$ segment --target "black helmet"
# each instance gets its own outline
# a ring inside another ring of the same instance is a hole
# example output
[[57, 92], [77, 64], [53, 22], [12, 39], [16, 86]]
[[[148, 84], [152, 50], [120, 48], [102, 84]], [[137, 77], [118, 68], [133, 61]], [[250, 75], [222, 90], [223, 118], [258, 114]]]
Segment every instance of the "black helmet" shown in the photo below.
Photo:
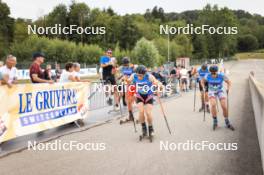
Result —
[[145, 66], [144, 65], [140, 65], [136, 68], [135, 72], [138, 74], [140, 74], [144, 75], [147, 71]]
[[124, 57], [122, 60], [122, 64], [124, 65], [128, 65], [130, 62], [129, 58], [128, 57]]
[[201, 68], [203, 69], [201, 70], [206, 70], [207, 68], [207, 64], [203, 63], [205, 64], [202, 64]]
[[218, 66], [217, 65], [213, 65], [209, 67], [211, 68], [208, 70], [212, 73], [214, 73], [218, 72]]

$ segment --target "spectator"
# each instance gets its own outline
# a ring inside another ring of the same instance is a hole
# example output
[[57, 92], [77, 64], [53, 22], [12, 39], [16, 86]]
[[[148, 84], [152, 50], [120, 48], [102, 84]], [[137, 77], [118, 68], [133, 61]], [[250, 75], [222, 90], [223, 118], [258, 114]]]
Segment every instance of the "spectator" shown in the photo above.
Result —
[[3, 65], [4, 67], [4, 64], [1, 60], [0, 62], [0, 69]]
[[62, 73], [60, 77], [60, 82], [76, 82], [76, 80], [74, 76], [74, 64], [72, 63], [66, 63], [65, 68], [65, 69]]
[[81, 67], [81, 65], [80, 64], [76, 62], [75, 64], [74, 62], [74, 76], [77, 82], [89, 82], [89, 80], [82, 80], [80, 76], [80, 72], [79, 74]]
[[173, 68], [170, 72], [170, 76], [173, 90], [177, 95], [179, 92], [178, 88], [179, 84], [179, 80], [178, 77], [179, 73], [177, 76], [177, 66], [173, 67]]
[[[100, 65], [102, 69], [102, 75], [104, 83], [110, 85], [116, 85], [116, 82], [115, 77], [113, 73], [113, 70], [114, 64], [111, 59], [112, 57], [112, 49], [111, 51], [110, 49], [106, 51], [106, 55], [101, 57], [100, 60]], [[113, 92], [115, 99], [115, 107], [117, 108], [119, 103], [118, 99], [118, 95], [116, 89], [115, 87]], [[107, 101], [108, 105], [112, 105], [113, 101], [109, 94], [107, 93], [106, 92]]]
[[56, 64], [56, 71], [55, 69], [56, 78], [55, 76], [56, 81], [59, 80], [62, 72], [60, 66], [60, 64]]
[[193, 72], [193, 68], [192, 66], [190, 70], [188, 70], [189, 80], [189, 89], [191, 90], [193, 87], [193, 82], [195, 81], [194, 77], [192, 73]]
[[15, 67], [17, 62], [16, 57], [15, 57], [12, 55], [8, 55], [6, 59], [6, 64], [0, 68], [0, 71], [2, 75], [2, 84], [7, 84], [8, 87], [12, 87], [12, 84], [16, 84], [17, 82], [17, 68]]
[[51, 66], [49, 63], [46, 67], [46, 68], [44, 72], [44, 79], [47, 80], [52, 80]]
[[32, 83], [53, 83], [53, 80], [45, 80], [44, 77], [44, 73], [41, 68], [41, 63], [42, 65], [44, 61], [44, 57], [45, 57], [43, 53], [37, 52], [33, 54], [33, 62], [31, 66], [30, 67], [30, 78]]
[[165, 66], [161, 66], [160, 69], [160, 71], [159, 71], [162, 78], [162, 84], [166, 86], [168, 82], [169, 73], [170, 72], [163, 67]]
[[80, 73], [80, 67], [81, 69], [79, 62], [78, 64], [77, 62], [73, 64], [74, 68], [74, 76], [77, 82], [80, 82], [81, 80], [80, 75], [79, 71]]
[[187, 91], [188, 89], [187, 90], [188, 80], [188, 70], [183, 66], [182, 66], [180, 71], [181, 81], [181, 90], [183, 91]]

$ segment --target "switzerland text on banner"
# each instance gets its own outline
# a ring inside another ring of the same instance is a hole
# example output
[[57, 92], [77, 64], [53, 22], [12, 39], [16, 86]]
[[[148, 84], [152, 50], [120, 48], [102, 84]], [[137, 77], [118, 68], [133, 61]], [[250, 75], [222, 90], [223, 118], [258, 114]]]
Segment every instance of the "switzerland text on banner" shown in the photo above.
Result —
[[72, 122], [78, 119], [81, 119], [87, 116], [88, 109], [89, 83], [66, 83], [64, 84], [33, 84], [17, 85], [10, 89], [5, 86], [0, 86], [0, 143], [11, 139], [17, 137], [53, 128], [64, 124]]

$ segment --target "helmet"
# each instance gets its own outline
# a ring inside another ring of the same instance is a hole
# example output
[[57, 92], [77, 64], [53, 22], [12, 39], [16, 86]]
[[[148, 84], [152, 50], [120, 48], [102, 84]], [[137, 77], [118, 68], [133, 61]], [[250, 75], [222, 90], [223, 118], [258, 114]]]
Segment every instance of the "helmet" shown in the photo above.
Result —
[[122, 60], [122, 64], [124, 65], [128, 65], [130, 62], [129, 58], [128, 57], [124, 57]]
[[206, 70], [207, 68], [207, 64], [203, 63], [205, 64], [202, 64], [201, 68], [203, 69], [201, 70]]
[[212, 67], [211, 65], [209, 71], [212, 73], [214, 73], [218, 72], [218, 66], [217, 65], [213, 65]]
[[140, 65], [136, 68], [135, 72], [138, 74], [140, 74], [144, 75], [147, 71], [146, 67], [144, 65]]

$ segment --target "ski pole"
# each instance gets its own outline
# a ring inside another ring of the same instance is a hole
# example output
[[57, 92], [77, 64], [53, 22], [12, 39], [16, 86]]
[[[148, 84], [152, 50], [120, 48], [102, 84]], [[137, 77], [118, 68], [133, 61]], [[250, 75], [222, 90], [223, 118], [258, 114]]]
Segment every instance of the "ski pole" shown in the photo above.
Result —
[[137, 132], [135, 120], [134, 116], [131, 117], [133, 117], [133, 121], [135, 133]]
[[193, 111], [195, 111], [196, 99], [196, 89], [197, 83], [196, 85], [197, 81], [196, 79], [195, 81], [194, 94], [194, 102]]
[[204, 114], [203, 121], [205, 121], [205, 112], [206, 114], [205, 109], [206, 108], [205, 101], [205, 90], [203, 90], [203, 95], [204, 101], [203, 106], [204, 110]]
[[166, 125], [170, 134], [171, 134], [171, 131], [168, 123], [167, 118], [165, 114], [163, 106], [160, 99], [159, 95], [157, 95], [158, 101], [160, 105], [161, 109], [162, 112], [166, 123]]
[[229, 116], [229, 92], [230, 91], [226, 90], [227, 96], [227, 113]]

